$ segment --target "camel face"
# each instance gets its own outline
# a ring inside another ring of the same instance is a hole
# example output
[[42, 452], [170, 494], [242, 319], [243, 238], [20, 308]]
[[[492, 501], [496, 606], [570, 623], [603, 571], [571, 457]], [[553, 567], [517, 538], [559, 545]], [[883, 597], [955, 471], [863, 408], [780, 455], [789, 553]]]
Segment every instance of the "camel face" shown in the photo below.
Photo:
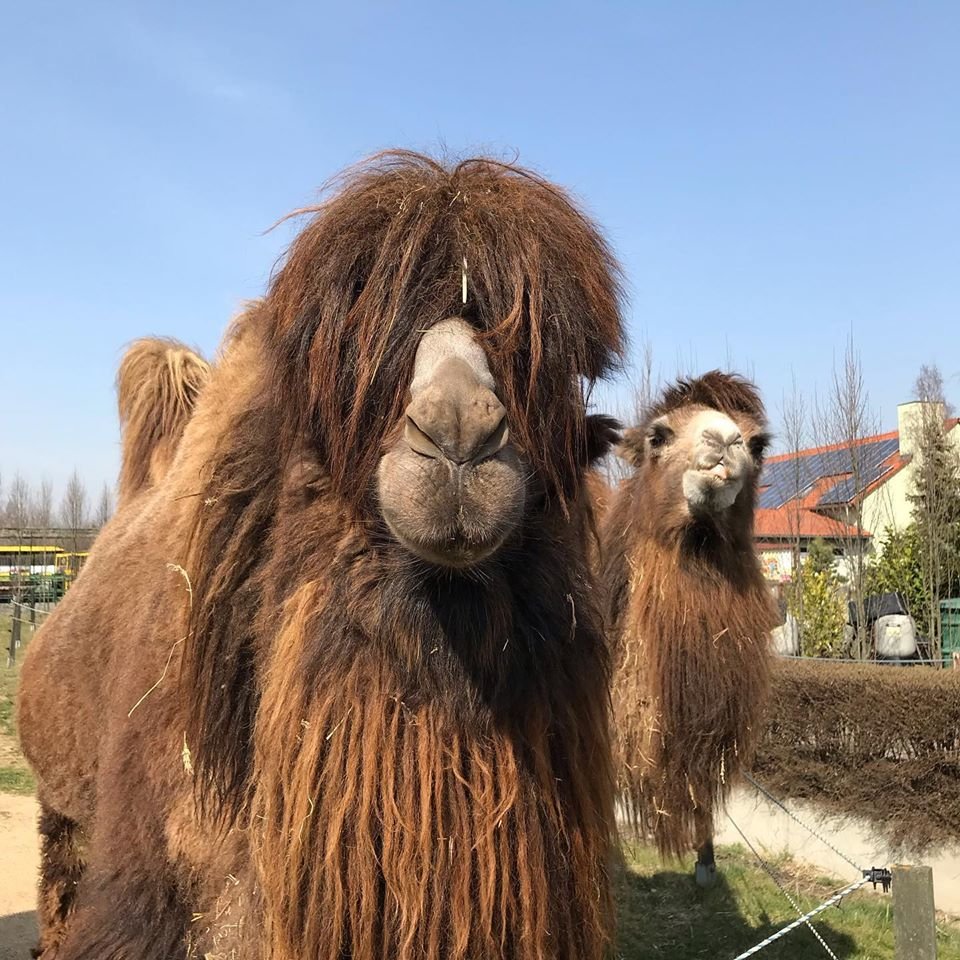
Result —
[[393, 536], [408, 550], [428, 563], [455, 568], [471, 567], [490, 556], [504, 544], [524, 513], [526, 467], [511, 441], [506, 409], [500, 400], [487, 358], [470, 325], [457, 317], [440, 323], [425, 332], [418, 347], [402, 433], [379, 462], [377, 484], [381, 513]]
[[726, 510], [733, 505], [743, 486], [751, 467], [751, 460], [740, 428], [730, 417], [717, 411], [702, 411], [693, 417], [683, 435], [689, 444], [689, 465], [684, 473], [682, 483], [684, 495], [692, 513], [704, 512], [709, 513]]
[[736, 502], [741, 493], [757, 473], [766, 439], [751, 418], [744, 417], [740, 424], [726, 414], [717, 410], [700, 407], [677, 410], [656, 419], [649, 426], [647, 433], [648, 454], [650, 461], [661, 473], [666, 487], [682, 490], [684, 509], [691, 519], [709, 517], [720, 520]]

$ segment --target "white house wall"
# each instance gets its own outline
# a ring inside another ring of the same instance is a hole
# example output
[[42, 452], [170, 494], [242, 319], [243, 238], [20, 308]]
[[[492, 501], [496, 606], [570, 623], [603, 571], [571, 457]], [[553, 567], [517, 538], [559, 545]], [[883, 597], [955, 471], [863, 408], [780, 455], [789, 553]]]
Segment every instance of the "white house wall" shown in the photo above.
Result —
[[[866, 497], [863, 504], [863, 527], [873, 534], [873, 549], [879, 552], [884, 533], [889, 529], [900, 532], [912, 522], [912, 510], [909, 496], [912, 491], [917, 467], [915, 462], [911, 462]], [[948, 439], [960, 457], [960, 424], [955, 424], [947, 434]]]
[[911, 521], [911, 505], [908, 497], [913, 485], [913, 480], [916, 470], [915, 465], [911, 462], [863, 499], [863, 527], [873, 535], [873, 548], [879, 553], [884, 534], [887, 530], [900, 531], [906, 528]]

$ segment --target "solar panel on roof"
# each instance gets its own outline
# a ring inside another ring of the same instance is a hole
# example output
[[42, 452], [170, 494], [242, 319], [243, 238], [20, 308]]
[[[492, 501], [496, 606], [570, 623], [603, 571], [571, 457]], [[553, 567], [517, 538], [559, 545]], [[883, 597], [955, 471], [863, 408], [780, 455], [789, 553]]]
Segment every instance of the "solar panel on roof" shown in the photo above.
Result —
[[[857, 492], [851, 475], [854, 471], [853, 451], [848, 446], [844, 448], [813, 452], [794, 458], [766, 463], [760, 476], [760, 485], [766, 488], [759, 495], [758, 506], [765, 509], [778, 509], [791, 500], [804, 495], [816, 481], [829, 477], [838, 477], [837, 483], [824, 491], [817, 503], [818, 506], [849, 502]], [[899, 439], [894, 437], [862, 444], [856, 447], [857, 471], [861, 480], [861, 489], [865, 489], [886, 473], [885, 461], [899, 449]]]
[[795, 459], [765, 463], [760, 479], [760, 485], [769, 487], [761, 493], [759, 499], [759, 506], [766, 509], [777, 509], [798, 496], [802, 496], [816, 480], [817, 476], [810, 470], [809, 457], [800, 457], [799, 462]]
[[847, 468], [844, 472], [850, 473], [857, 472], [859, 476], [859, 492], [853, 476], [846, 477], [824, 493], [817, 505], [839, 504], [848, 502], [857, 494], [878, 480], [886, 471], [885, 461], [898, 450], [898, 440], [894, 438], [860, 445], [856, 448], [857, 460], [855, 465], [850, 449], [844, 451]]

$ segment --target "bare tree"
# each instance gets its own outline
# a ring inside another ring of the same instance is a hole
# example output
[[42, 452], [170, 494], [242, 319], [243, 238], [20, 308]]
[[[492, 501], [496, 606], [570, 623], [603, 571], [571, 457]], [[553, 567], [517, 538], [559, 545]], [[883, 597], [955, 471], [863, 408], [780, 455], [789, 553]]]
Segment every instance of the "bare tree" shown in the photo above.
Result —
[[784, 499], [790, 498], [796, 506], [788, 512], [791, 537], [791, 579], [794, 584], [798, 584], [801, 559], [801, 514], [799, 503], [809, 482], [808, 471], [799, 454], [809, 443], [809, 416], [806, 399], [798, 386], [795, 373], [791, 374], [791, 395], [784, 394], [781, 405], [781, 418], [782, 434], [787, 453], [791, 455], [787, 480], [788, 488], [783, 491]]
[[45, 549], [53, 546], [49, 534], [49, 530], [53, 522], [53, 485], [48, 479], [44, 479], [30, 501], [30, 518], [31, 538], [38, 537], [40, 541], [39, 545], [43, 547], [42, 555], [34, 559], [45, 573], [54, 564], [55, 551]]
[[642, 341], [640, 362], [634, 382], [634, 411], [636, 418], [636, 422], [640, 422], [646, 415], [656, 396], [659, 386], [659, 378], [654, 374], [653, 353], [652, 343], [647, 337]]
[[114, 513], [114, 503], [113, 494], [108, 484], [104, 483], [94, 517], [94, 526], [98, 529], [104, 527]]
[[53, 521], [53, 488], [50, 480], [44, 479], [41, 483], [38, 491], [32, 502], [31, 517], [31, 526], [38, 528], [49, 528]]
[[[7, 499], [5, 514], [7, 525], [15, 531], [17, 540], [18, 556], [13, 572], [13, 588], [15, 597], [21, 598], [23, 586], [23, 549], [30, 523], [31, 495], [29, 484], [18, 471], [14, 476]], [[29, 562], [26, 569], [29, 575]]]
[[8, 495], [5, 514], [7, 525], [21, 533], [27, 530], [30, 523], [31, 493], [29, 485], [20, 473], [16, 473]]
[[60, 519], [63, 526], [70, 531], [72, 539], [72, 550], [75, 554], [79, 551], [80, 532], [88, 525], [88, 499], [85, 486], [79, 476], [78, 472], [75, 468], [68, 481], [61, 504], [60, 513]]
[[864, 380], [860, 356], [851, 333], [848, 337], [841, 365], [834, 365], [831, 383], [824, 403], [815, 400], [814, 423], [819, 444], [834, 446], [837, 459], [837, 473], [849, 473], [849, 479], [841, 483], [836, 502], [829, 509], [833, 516], [843, 524], [843, 533], [839, 536], [843, 551], [848, 600], [854, 607], [856, 623], [850, 654], [861, 660], [870, 654], [870, 636], [866, 618], [866, 553], [868, 533], [864, 525], [864, 494], [868, 481], [868, 464], [863, 441], [879, 432], [879, 421], [870, 406], [869, 397]]

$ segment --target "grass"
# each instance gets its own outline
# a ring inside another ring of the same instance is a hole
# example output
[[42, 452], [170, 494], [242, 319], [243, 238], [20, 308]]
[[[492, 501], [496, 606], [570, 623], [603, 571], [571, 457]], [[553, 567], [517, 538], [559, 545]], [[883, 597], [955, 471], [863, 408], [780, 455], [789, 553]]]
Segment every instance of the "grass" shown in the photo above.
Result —
[[[691, 862], [664, 867], [649, 847], [629, 848], [629, 871], [618, 881], [619, 929], [618, 955], [625, 960], [684, 960], [733, 958], [798, 917], [785, 896], [749, 853], [740, 847], [722, 847], [717, 850], [718, 877], [714, 887], [702, 891], [694, 882]], [[814, 926], [840, 960], [894, 960], [891, 896], [866, 887], [814, 919]], [[855, 878], [840, 879], [823, 876], [784, 855], [774, 862], [775, 871], [804, 912], [818, 905]], [[794, 930], [756, 956], [769, 960], [821, 960], [827, 955], [806, 926]], [[940, 917], [938, 921], [938, 960], [960, 960], [960, 923]]]
[[36, 784], [30, 769], [24, 769], [11, 765], [0, 766], [0, 793], [31, 795], [35, 792]]
[[[664, 866], [649, 847], [630, 847], [627, 851], [629, 868], [617, 881], [619, 932], [617, 955], [625, 960], [725, 960], [736, 956], [797, 917], [781, 891], [748, 853], [739, 847], [722, 847], [717, 849], [718, 877], [714, 887], [702, 891], [693, 880], [692, 863]], [[814, 920], [815, 927], [840, 960], [894, 960], [891, 895], [874, 894], [868, 886]], [[14, 669], [6, 668], [6, 654], [10, 633], [10, 616], [0, 616], [0, 792], [30, 794], [36, 789], [33, 777], [17, 747], [14, 702], [19, 670], [32, 631], [25, 626]], [[775, 870], [798, 903], [806, 912], [851, 881], [824, 877], [785, 856], [775, 861]], [[820, 960], [827, 955], [807, 928], [798, 928], [757, 956], [762, 960]], [[938, 926], [938, 960], [960, 960], [960, 923], [940, 919]]]
[[18, 747], [14, 703], [20, 667], [32, 632], [30, 626], [22, 624], [21, 645], [16, 654], [16, 662], [12, 668], [7, 667], [7, 656], [11, 626], [10, 613], [0, 615], [0, 690], [0, 792], [30, 795], [35, 792], [35, 780]]

